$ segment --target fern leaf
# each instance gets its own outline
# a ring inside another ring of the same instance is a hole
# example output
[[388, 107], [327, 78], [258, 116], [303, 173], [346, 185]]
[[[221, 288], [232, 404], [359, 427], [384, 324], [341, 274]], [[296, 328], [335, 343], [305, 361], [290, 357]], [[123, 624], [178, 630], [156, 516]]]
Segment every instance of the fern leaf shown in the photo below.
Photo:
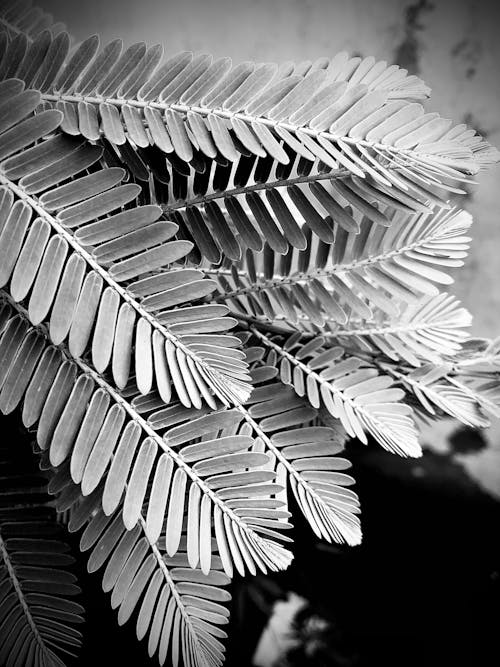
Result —
[[[219, 413], [190, 418], [186, 413], [177, 414], [171, 409], [158, 409], [154, 402], [144, 406], [150, 424], [161, 433], [166, 426], [165, 437], [170, 444], [184, 443], [200, 428], [207, 428], [223, 421], [233, 428], [243, 420], [245, 424], [239, 430], [251, 433], [257, 438], [254, 447], [256, 451], [265, 451], [269, 457], [266, 469], [276, 470], [277, 484], [249, 484], [233, 489], [228, 503], [243, 518], [253, 516], [262, 533], [280, 541], [290, 541], [280, 530], [291, 527], [287, 522], [286, 487], [289, 484], [307, 520], [318, 537], [331, 541], [359, 544], [361, 536], [357, 514], [359, 506], [356, 494], [345, 487], [353, 483], [354, 479], [343, 473], [335, 473], [330, 470], [344, 470], [350, 466], [349, 461], [333, 456], [343, 450], [343, 442], [333, 428], [316, 428], [317, 412], [304, 400], [294, 395], [292, 391], [273, 380], [278, 372], [273, 366], [259, 366], [252, 371], [255, 388], [248, 404]], [[172, 428], [169, 423], [174, 419], [179, 423]], [[272, 494], [276, 497], [269, 501], [268, 494]], [[253, 347], [252, 354], [259, 349]]]
[[[34, 325], [48, 319], [51, 338], [56, 345], [68, 338], [71, 353], [78, 358], [90, 345], [94, 367], [103, 373], [110, 365], [115, 382], [121, 389], [126, 385], [134, 361], [138, 385], [142, 392], [150, 391], [154, 378], [162, 377], [161, 389], [166, 403], [170, 398], [172, 385], [183, 404], [200, 407], [203, 400], [214, 406], [212, 392], [226, 404], [243, 401], [248, 395], [247, 375], [242, 353], [238, 356], [227, 351], [239, 341], [223, 333], [236, 324], [234, 319], [224, 317], [228, 308], [193, 305], [216, 287], [197, 270], [184, 269], [179, 263], [192, 248], [190, 241], [172, 238], [178, 231], [177, 225], [164, 220], [159, 207], [151, 204], [139, 205], [136, 200], [145, 196], [142, 188], [134, 183], [121, 184], [125, 171], [117, 167], [100, 168], [102, 149], [85, 141], [57, 134], [29, 147], [33, 142], [57, 127], [62, 115], [53, 109], [31, 116], [40, 98], [39, 92], [26, 90], [5, 101], [0, 140], [0, 198], [2, 202], [2, 217], [0, 221], [0, 287], [10, 282], [10, 292], [16, 301], [28, 301], [29, 316]], [[200, 343], [210, 341], [211, 334], [219, 354], [232, 357], [227, 365], [199, 350]], [[134, 340], [136, 353], [132, 359]]]
[[[73, 46], [63, 26], [28, 1], [2, 3], [0, 21], [0, 412], [9, 413], [22, 403], [23, 424], [36, 427], [43, 469], [56, 468], [48, 487], [56, 510], [67, 515], [70, 532], [85, 527], [80, 546], [90, 551], [89, 570], [105, 566], [103, 585], [122, 624], [138, 609], [137, 632], [160, 662], [202, 667], [222, 664], [228, 596], [222, 589], [233, 575], [284, 569], [291, 562], [287, 495], [290, 489], [317, 537], [350, 544], [360, 543], [359, 504], [346, 458], [338, 457], [347, 437], [374, 437], [385, 449], [407, 457], [421, 454], [413, 421], [449, 414], [470, 426], [486, 426], [486, 414], [499, 415], [498, 343], [466, 338], [470, 317], [454, 298], [438, 289], [453, 282], [448, 270], [461, 266], [468, 250], [470, 217], [448, 203], [480, 169], [499, 160], [499, 153], [474, 131], [425, 110], [420, 101], [430, 94], [424, 83], [398, 67], [342, 53], [310, 63], [259, 64], [184, 52], [163, 58], [162, 47], [113, 41], [101, 47], [97, 35]], [[0, 654], [5, 664], [62, 664], [54, 652], [43, 656], [28, 592], [21, 601], [23, 576], [31, 586], [30, 567], [18, 565], [20, 545], [5, 535], [0, 510], [0, 589], [14, 585], [0, 611], [21, 602], [21, 611], [0, 621], [0, 631], [26, 625]], [[52, 620], [40, 622], [51, 638], [78, 645], [78, 633], [59, 622], [78, 620], [77, 607], [61, 607], [58, 598], [72, 583], [49, 570], [48, 580], [54, 587]]]
[[469, 392], [472, 392], [477, 402], [485, 413], [497, 419], [500, 419], [500, 390], [499, 386], [498, 375], [493, 375], [490, 379], [479, 383], [475, 383], [471, 386], [467, 382], [467, 388]]
[[337, 325], [332, 327], [334, 334], [325, 333], [325, 338], [335, 340], [345, 347], [357, 346], [362, 350], [367, 350], [374, 353], [378, 350], [395, 361], [402, 360], [414, 366], [420, 366], [420, 358], [438, 364], [442, 357], [452, 357], [460, 351], [462, 343], [467, 339], [468, 335], [464, 329], [471, 324], [471, 316], [452, 295], [440, 294], [435, 297], [428, 297], [413, 305], [409, 304], [397, 318], [381, 317], [372, 321], [350, 322], [348, 326], [342, 327]]
[[361, 531], [358, 517], [359, 501], [356, 494], [349, 488], [355, 481], [345, 471], [350, 468], [350, 461], [335, 455], [342, 452], [347, 435], [338, 421], [329, 427], [318, 426], [318, 412], [304, 399], [294, 394], [292, 388], [283, 388], [277, 377], [278, 369], [263, 362], [254, 366], [253, 371], [255, 389], [247, 405], [237, 408], [262, 441], [266, 449], [275, 460], [278, 477], [287, 480], [302, 511], [316, 535], [328, 541], [345, 542], [351, 545], [359, 544], [361, 540]]
[[54, 23], [51, 15], [38, 7], [33, 7], [31, 0], [6, 0], [2, 4], [0, 19], [0, 26], [12, 39], [21, 37], [26, 47], [32, 44], [42, 35], [48, 30], [52, 36], [57, 36], [65, 27], [60, 23]]
[[[112, 514], [123, 495], [123, 520], [127, 529], [132, 529], [139, 519], [142, 506], [147, 507], [146, 527], [149, 540], [154, 544], [159, 539], [165, 517], [167, 521], [165, 541], [167, 553], [172, 556], [178, 551], [185, 507], [202, 504], [207, 521], [195, 526], [194, 537], [199, 545], [211, 536], [203, 528], [218, 516], [224, 520], [216, 530], [217, 543], [229, 546], [224, 564], [226, 571], [231, 575], [233, 559], [240, 563], [240, 550], [248, 555], [247, 568], [284, 569], [290, 562], [290, 553], [264, 535], [257, 517], [239, 517], [224, 501], [248, 486], [263, 484], [270, 494], [280, 490], [280, 486], [272, 483], [277, 474], [266, 467], [268, 456], [256, 450], [254, 440], [244, 432], [224, 431], [225, 415], [211, 423], [211, 439], [203, 439], [208, 430], [193, 431], [189, 444], [177, 450], [169, 442], [169, 431], [161, 437], [141, 414], [141, 395], [130, 401], [124, 398], [98, 374], [80, 360], [75, 362], [66, 359], [60, 350], [45, 343], [41, 332], [31, 327], [22, 314], [13, 316], [5, 326], [0, 339], [0, 357], [2, 372], [0, 379], [0, 409], [4, 412], [12, 411], [23, 397], [23, 422], [28, 427], [37, 423], [37, 442], [41, 449], [48, 451], [51, 463], [56, 466], [68, 459], [72, 479], [80, 485], [84, 496], [91, 494], [104, 479], [103, 504], [105, 513]], [[175, 423], [180, 419], [192, 419], [199, 411], [176, 404], [164, 410], [163, 425]], [[208, 554], [202, 566], [208, 572], [212, 564]]]
[[489, 426], [487, 416], [500, 418], [499, 373], [500, 369], [499, 354], [499, 340], [475, 339], [467, 339], [454, 359], [449, 359], [447, 363], [434, 366], [426, 365], [412, 372], [404, 373], [389, 363], [385, 369], [409, 388], [414, 394], [424, 409], [431, 415], [437, 414], [435, 408], [461, 421], [468, 426], [481, 428]]
[[138, 523], [129, 531], [123, 525], [121, 507], [108, 516], [100, 509], [102, 489], [98, 489], [82, 500], [77, 487], [72, 480], [68, 466], [64, 464], [52, 470], [51, 488], [56, 494], [56, 508], [69, 514], [68, 528], [70, 532], [82, 531], [79, 544], [83, 552], [89, 552], [88, 571], [92, 573], [104, 568], [102, 583], [103, 592], [110, 593], [110, 604], [117, 612], [119, 626], [134, 617], [137, 640], [146, 640], [149, 656], [158, 655], [159, 663], [163, 665], [169, 656], [172, 665], [181, 662], [188, 667], [208, 667], [222, 664], [225, 649], [221, 641], [226, 635], [222, 627], [228, 623], [229, 612], [226, 606], [232, 596], [223, 588], [231, 581], [223, 571], [215, 537], [210, 540], [212, 566], [210, 572], [205, 574], [199, 570], [191, 568], [189, 553], [189, 537], [182, 535], [178, 552], [172, 558], [162, 551], [159, 543], [151, 544], [145, 518], [141, 512]]
[[106, 565], [103, 576], [103, 591], [111, 593], [111, 606], [117, 610], [120, 626], [128, 621], [137, 609], [136, 634], [139, 640], [147, 640], [149, 656], [157, 655], [162, 666], [169, 656], [173, 665], [182, 660], [186, 667], [208, 667], [222, 664], [225, 650], [220, 640], [228, 637], [222, 628], [228, 621], [228, 611], [222, 603], [226, 603], [232, 598], [223, 588], [231, 581], [223, 571], [220, 558], [213, 555], [214, 564], [209, 574], [190, 568], [186, 551], [186, 537], [182, 539], [178, 553], [173, 557], [162, 554], [158, 547], [149, 542], [143, 520], [129, 532], [124, 528], [120, 515], [105, 516], [101, 510], [92, 517], [81, 537], [80, 545], [83, 551], [91, 550], [88, 563], [89, 572], [94, 572]]
[[456, 360], [455, 365], [459, 373], [473, 377], [479, 377], [500, 372], [500, 338], [491, 340], [485, 339], [469, 339], [464, 343], [462, 353], [458, 355]]
[[63, 654], [74, 655], [81, 645], [81, 633], [74, 626], [83, 622], [83, 608], [71, 598], [81, 593], [76, 578], [67, 568], [74, 562], [67, 545], [61, 541], [55, 514], [48, 495], [46, 480], [35, 466], [30, 471], [17, 450], [0, 449], [0, 475], [2, 482], [0, 517], [0, 587], [2, 603], [0, 607], [0, 663], [6, 665], [23, 665], [64, 667]]
[[241, 269], [208, 268], [203, 271], [218, 283], [218, 303], [226, 302], [234, 312], [251, 319], [279, 323], [286, 329], [298, 328], [306, 331], [335, 330], [336, 325], [344, 326], [352, 320], [370, 320], [376, 308], [393, 317], [398, 314], [398, 303], [408, 303], [417, 309], [423, 297], [434, 297], [438, 303], [438, 285], [454, 282], [447, 270], [463, 264], [470, 238], [465, 235], [471, 223], [471, 216], [461, 211], [441, 211], [428, 215], [395, 214], [389, 229], [364, 219], [361, 233], [347, 232], [335, 224], [335, 244], [309, 243], [305, 250], [288, 252], [286, 256], [279, 256], [266, 244], [262, 253], [248, 251]]
[[332, 416], [339, 419], [349, 436], [359, 438], [362, 442], [367, 443], [366, 433], [370, 434], [387, 450], [405, 456], [421, 456], [421, 451], [411, 417], [412, 408], [399, 401], [405, 396], [402, 390], [394, 387], [392, 378], [387, 375], [379, 375], [376, 368], [356, 357], [344, 356], [343, 347], [323, 347], [324, 340], [320, 336], [303, 345], [299, 341], [300, 336], [293, 335], [284, 341], [280, 338], [270, 339], [255, 328], [251, 328], [251, 332], [259, 340], [259, 344], [273, 351], [278, 360], [282, 383], [291, 385], [299, 396], [305, 396], [314, 408], [325, 407]]
[[[287, 252], [286, 226], [292, 216], [300, 217], [326, 240], [332, 233], [321, 220], [325, 213], [348, 220], [342, 211], [345, 202], [383, 224], [388, 222], [372, 201], [379, 199], [414, 210], [433, 202], [446, 203], [446, 193], [481, 166], [499, 159], [497, 154], [480, 136], [471, 136], [465, 127], [451, 128], [451, 122], [427, 112], [415, 100], [428, 96], [429, 90], [419, 79], [394, 66], [370, 58], [349, 58], [346, 53], [287, 71], [271, 66], [245, 63], [231, 67], [228, 59], [215, 60], [205, 54], [179, 53], [160, 64], [159, 49], [138, 42], [124, 51], [118, 39], [99, 50], [93, 37], [80, 44], [42, 92], [45, 105], [51, 105], [64, 112], [63, 130], [74, 135], [80, 134], [93, 141], [103, 137], [112, 143], [138, 179], [148, 180], [151, 173], [157, 178], [159, 198], [166, 199], [169, 218], [177, 208], [177, 217], [196, 238], [199, 225], [217, 249], [200, 244], [200, 253], [209, 258], [227, 250], [224, 240], [230, 240], [231, 253], [238, 254], [251, 241], [254, 223], [276, 252]], [[45, 69], [51, 43], [30, 66], [30, 70]], [[20, 76], [25, 72], [24, 57], [9, 67], [9, 76]], [[316, 182], [340, 173], [328, 192]], [[170, 165], [167, 175], [162, 165], [165, 154]], [[250, 226], [250, 232], [239, 237], [241, 227]], [[299, 183], [310, 181], [310, 190], [301, 189]], [[223, 231], [213, 220], [224, 218]], [[288, 186], [281, 194], [275, 187], [280, 184]], [[257, 191], [267, 191], [266, 200]]]
[[403, 386], [411, 390], [416, 398], [427, 412], [433, 416], [436, 412], [436, 408], [460, 421], [468, 426], [478, 428], [490, 425], [481, 410], [482, 402], [477, 394], [470, 388], [448, 374], [451, 370], [451, 364], [434, 365], [429, 363], [408, 373], [403, 373], [387, 365], [383, 366], [388, 372], [399, 380]]
[[476, 401], [487, 414], [500, 419], [500, 385], [499, 381], [500, 373], [500, 337], [492, 340], [484, 339], [468, 339], [464, 344], [461, 351], [454, 360], [453, 367], [453, 383], [459, 383], [459, 387], [465, 387], [467, 392], [473, 395]]

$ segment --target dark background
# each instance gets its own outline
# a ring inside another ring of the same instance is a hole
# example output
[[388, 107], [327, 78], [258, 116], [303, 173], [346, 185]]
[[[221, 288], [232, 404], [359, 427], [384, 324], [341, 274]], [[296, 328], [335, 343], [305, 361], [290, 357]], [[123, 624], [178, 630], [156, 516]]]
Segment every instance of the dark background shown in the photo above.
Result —
[[[302, 656], [293, 664], [298, 666], [355, 667], [427, 667], [451, 665], [482, 667], [497, 665], [500, 657], [498, 642], [498, 623], [500, 603], [500, 544], [497, 536], [500, 523], [500, 504], [482, 492], [447, 455], [426, 454], [418, 461], [403, 460], [381, 451], [374, 443], [367, 447], [354, 442], [348, 449], [362, 506], [363, 544], [356, 548], [330, 546], [316, 539], [297, 507], [292, 507], [295, 527], [294, 562], [288, 571], [264, 577], [237, 579], [232, 586], [231, 624], [228, 628], [228, 667], [250, 667], [253, 653], [274, 601], [285, 598], [287, 591], [293, 590], [310, 601], [311, 612], [327, 620], [330, 626], [314, 656]], [[136, 641], [133, 624], [118, 629], [115, 616], [100, 588], [100, 573], [90, 576], [82, 574], [87, 620], [84, 645], [78, 665], [132, 664], [137, 666], [149, 664], [145, 645]], [[468, 437], [472, 447], [475, 439], [465, 432], [460, 447]]]
[[[484, 667], [498, 664], [498, 610], [500, 606], [500, 543], [497, 536], [500, 523], [500, 504], [482, 491], [449, 456], [426, 452], [421, 460], [408, 460], [386, 453], [373, 443], [366, 447], [354, 441], [348, 447], [362, 507], [363, 544], [353, 548], [329, 545], [316, 539], [297, 507], [290, 507], [294, 517], [295, 560], [287, 572], [235, 580], [232, 585], [231, 623], [228, 627], [228, 667], [249, 667], [257, 642], [275, 602], [293, 591], [310, 601], [307, 613], [324, 619], [329, 627], [319, 638], [306, 635], [302, 646], [311, 652], [307, 657], [301, 654], [288, 664], [303, 667], [393, 667], [461, 665]], [[108, 596], [101, 591], [102, 570], [89, 576], [86, 571], [86, 556], [78, 553], [78, 534], [68, 538], [78, 560], [75, 568], [83, 591], [80, 601], [85, 608], [84, 643], [78, 660], [71, 662], [76, 667], [124, 664], [140, 667], [157, 663], [147, 658], [146, 642], [136, 642], [134, 620], [119, 629]], [[4, 442], [31, 457], [33, 435], [20, 426], [20, 416], [17, 412], [0, 420]], [[481, 448], [485, 443], [472, 432], [463, 428], [449, 445], [454, 452]]]

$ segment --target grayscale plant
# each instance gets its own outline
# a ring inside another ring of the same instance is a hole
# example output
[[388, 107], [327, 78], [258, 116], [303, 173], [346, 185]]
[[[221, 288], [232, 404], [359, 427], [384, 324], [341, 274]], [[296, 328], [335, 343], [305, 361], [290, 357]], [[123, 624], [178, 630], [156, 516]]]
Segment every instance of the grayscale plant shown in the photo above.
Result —
[[[354, 545], [361, 541], [358, 500], [344, 450], [347, 439], [372, 440], [400, 456], [419, 457], [418, 425], [448, 414], [473, 427], [487, 427], [489, 415], [499, 416], [500, 343], [469, 337], [470, 315], [447, 290], [468, 252], [471, 217], [450, 202], [477, 173], [498, 160], [498, 152], [472, 130], [423, 109], [430, 88], [400, 67], [344, 53], [296, 65], [244, 62], [185, 52], [163, 58], [162, 47], [136, 43], [124, 49], [120, 39], [102, 46], [95, 35], [76, 45], [61, 24], [30, 4], [13, 2], [0, 9], [0, 410], [7, 414], [20, 405], [24, 426], [33, 428], [58, 512], [70, 531], [82, 530], [81, 549], [89, 552], [88, 570], [104, 569], [103, 584], [122, 624], [133, 616], [137, 635], [160, 662], [202, 667], [222, 665], [230, 577], [284, 569], [291, 563], [287, 495], [291, 492], [317, 538]], [[68, 625], [81, 611], [56, 601], [56, 612], [24, 595], [39, 575], [26, 567], [20, 577], [2, 545], [9, 521], [1, 521], [0, 588], [17, 593], [24, 639], [4, 640], [10, 606], [0, 604], [0, 627], [5, 665], [63, 665], [52, 648], [56, 638], [76, 640]]]

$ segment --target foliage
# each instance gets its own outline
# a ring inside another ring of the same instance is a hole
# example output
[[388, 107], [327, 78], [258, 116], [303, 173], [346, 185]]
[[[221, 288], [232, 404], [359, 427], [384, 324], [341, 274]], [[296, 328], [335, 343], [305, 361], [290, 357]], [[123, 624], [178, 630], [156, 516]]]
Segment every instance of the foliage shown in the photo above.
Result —
[[19, 447], [8, 446], [0, 448], [0, 478], [2, 482], [0, 496], [0, 631], [2, 639], [0, 650], [1, 665], [64, 665], [63, 654], [74, 655], [80, 646], [82, 634], [74, 626], [83, 622], [83, 607], [73, 599], [81, 593], [75, 575], [67, 569], [75, 560], [69, 552], [69, 547], [61, 539], [62, 527], [58, 525], [54, 504], [48, 492], [47, 476], [39, 470], [36, 459]]
[[106, 565], [103, 582], [122, 624], [136, 611], [137, 635], [160, 660], [199, 666], [222, 664], [229, 594], [223, 589], [232, 576], [285, 569], [291, 560], [287, 498], [290, 489], [317, 537], [353, 545], [360, 543], [359, 504], [343, 451], [347, 438], [376, 439], [385, 449], [403, 456], [420, 456], [417, 423], [448, 414], [471, 426], [486, 427], [488, 414], [498, 415], [498, 344], [467, 337], [470, 314], [438, 286], [454, 282], [449, 272], [463, 264], [469, 242], [470, 215], [453, 207], [449, 199], [480, 170], [498, 159], [498, 153], [472, 130], [426, 111], [420, 103], [430, 92], [423, 82], [400, 68], [343, 53], [296, 66], [247, 63], [233, 66], [229, 59], [183, 53], [162, 60], [162, 48], [138, 43], [124, 49], [118, 39], [100, 49], [96, 35], [75, 46], [63, 27], [39, 9], [13, 3], [0, 9], [0, 36], [0, 409], [7, 414], [22, 403], [22, 423], [36, 429], [37, 446], [70, 531], [82, 530], [81, 548], [90, 551], [89, 570]]

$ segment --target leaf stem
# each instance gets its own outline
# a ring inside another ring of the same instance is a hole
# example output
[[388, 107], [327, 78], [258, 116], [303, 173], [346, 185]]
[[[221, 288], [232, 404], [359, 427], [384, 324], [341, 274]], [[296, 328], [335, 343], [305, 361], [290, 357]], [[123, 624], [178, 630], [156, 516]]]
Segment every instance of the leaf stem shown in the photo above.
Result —
[[43, 654], [52, 653], [52, 652], [46, 645], [39, 632], [23, 593], [21, 584], [16, 574], [0, 529], [0, 552], [9, 576], [23, 610], [25, 616], [40, 649]]
[[[137, 423], [142, 429], [174, 462], [178, 468], [182, 468], [191, 481], [197, 484], [204, 495], [208, 496], [214, 504], [217, 504], [223, 513], [228, 515], [231, 520], [237, 523], [240, 528], [246, 532], [251, 532], [258, 543], [267, 541], [260, 536], [229, 508], [225, 504], [209, 486], [199, 477], [177, 452], [167, 445], [165, 441], [148, 423], [140, 414], [136, 412], [129, 402], [98, 373], [80, 358], [73, 358], [63, 343], [57, 347], [66, 358], [74, 363], [101, 388], [111, 397], [113, 401], [121, 406], [133, 421]], [[25, 308], [18, 304], [6, 292], [0, 292], [0, 297], [9, 303], [23, 317], [29, 322], [28, 315]], [[45, 325], [29, 325], [39, 331], [45, 338], [49, 338]]]
[[152, 328], [160, 331], [163, 336], [174, 344], [176, 348], [181, 349], [183, 353], [190, 357], [196, 364], [201, 366], [209, 376], [214, 375], [224, 387], [230, 381], [217, 370], [213, 368], [181, 341], [178, 337], [173, 334], [131, 296], [129, 292], [112, 278], [109, 274], [85, 249], [80, 246], [72, 235], [32, 197], [26, 194], [23, 189], [7, 178], [4, 174], [0, 173], [0, 183], [6, 185], [16, 196], [27, 204], [41, 217], [47, 221], [55, 232], [65, 240], [72, 249], [82, 257], [90, 268], [94, 271], [126, 302], [137, 312], [139, 316], [148, 322]]

